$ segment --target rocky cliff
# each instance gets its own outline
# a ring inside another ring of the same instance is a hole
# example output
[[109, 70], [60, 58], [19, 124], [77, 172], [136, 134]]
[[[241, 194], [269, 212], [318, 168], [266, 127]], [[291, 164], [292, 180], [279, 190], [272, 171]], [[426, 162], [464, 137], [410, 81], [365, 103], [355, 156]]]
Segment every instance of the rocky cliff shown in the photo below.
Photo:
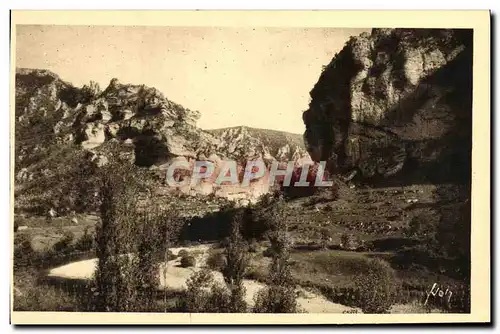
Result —
[[302, 116], [306, 127], [304, 136], [307, 148], [313, 160], [328, 160], [330, 170], [339, 173], [345, 173], [367, 180], [382, 180], [397, 179], [407, 181], [443, 181], [468, 180], [470, 173], [472, 106], [472, 30], [414, 29], [373, 29], [371, 33], [364, 33], [349, 40], [343, 48], [324, 69], [310, 94], [312, 102]]
[[217, 149], [229, 156], [238, 157], [245, 159], [252, 158], [261, 158], [268, 163], [275, 161], [297, 161], [304, 158], [309, 159], [309, 155], [305, 148], [302, 135], [280, 131], [265, 129], [260, 129], [243, 126], [218, 129], [208, 131], [221, 141]]

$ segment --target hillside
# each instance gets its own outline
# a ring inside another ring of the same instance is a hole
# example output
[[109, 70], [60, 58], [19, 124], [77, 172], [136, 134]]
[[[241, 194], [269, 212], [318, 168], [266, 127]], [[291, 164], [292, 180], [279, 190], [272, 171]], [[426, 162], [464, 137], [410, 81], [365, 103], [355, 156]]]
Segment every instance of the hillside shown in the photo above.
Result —
[[262, 153], [267, 160], [275, 160], [282, 161], [297, 160], [304, 157], [309, 157], [304, 145], [303, 135], [267, 129], [260, 129], [243, 126], [234, 127], [210, 130], [207, 131], [220, 139], [224, 150], [232, 154], [236, 154], [240, 156], [244, 156], [250, 154], [246, 152]]
[[[163, 184], [165, 170], [174, 161], [183, 160], [193, 164], [197, 160], [211, 160], [219, 169], [224, 160], [237, 160], [240, 173], [248, 160], [259, 159], [269, 163], [275, 160], [297, 160], [309, 157], [303, 146], [301, 136], [272, 130], [241, 128], [205, 131], [195, 125], [201, 113], [182, 106], [170, 100], [154, 87], [120, 83], [115, 77], [103, 91], [94, 82], [79, 88], [63, 80], [56, 74], [47, 70], [31, 69], [16, 69], [15, 172], [16, 209], [45, 214], [51, 207], [59, 212], [75, 210], [80, 184], [90, 178], [90, 173], [111, 163], [132, 164], [150, 171], [159, 181], [155, 187], [161, 195], [173, 190]], [[177, 190], [187, 194], [216, 194], [223, 197], [255, 198], [267, 191], [267, 187], [219, 189], [211, 180], [194, 189], [189, 186]]]

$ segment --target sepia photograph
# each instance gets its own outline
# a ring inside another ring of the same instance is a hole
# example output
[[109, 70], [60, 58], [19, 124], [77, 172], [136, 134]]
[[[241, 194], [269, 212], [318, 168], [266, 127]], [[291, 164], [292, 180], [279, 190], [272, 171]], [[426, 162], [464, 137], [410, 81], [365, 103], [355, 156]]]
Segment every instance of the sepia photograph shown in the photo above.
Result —
[[[113, 19], [110, 13], [12, 12], [11, 126], [12, 260], [11, 312], [22, 323], [55, 323], [65, 316], [129, 315], [144, 321], [190, 323], [193, 313], [225, 317], [199, 320], [211, 322], [269, 323], [300, 322], [329, 323], [375, 322], [379, 315], [386, 322], [428, 322], [471, 321], [473, 303], [489, 320], [489, 174], [475, 168], [489, 168], [489, 147], [475, 141], [477, 136], [489, 141], [489, 12], [471, 12], [469, 21], [427, 26], [370, 24], [369, 19], [338, 27], [338, 16], [357, 17], [358, 13], [320, 13], [315, 24], [306, 24], [313, 12], [298, 14], [217, 12], [159, 12]], [[406, 12], [411, 22], [422, 21], [427, 14]], [[273, 318], [254, 318], [261, 314], [273, 314]], [[476, 20], [487, 23], [476, 29]], [[119, 317], [109, 321], [122, 324]]]

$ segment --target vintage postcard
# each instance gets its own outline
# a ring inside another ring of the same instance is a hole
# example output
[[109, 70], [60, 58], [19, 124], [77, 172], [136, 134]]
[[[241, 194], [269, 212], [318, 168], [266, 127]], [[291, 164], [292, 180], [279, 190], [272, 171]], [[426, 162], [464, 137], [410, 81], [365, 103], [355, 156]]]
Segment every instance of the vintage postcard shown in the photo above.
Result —
[[11, 11], [11, 151], [12, 251], [11, 322], [15, 324], [341, 324], [490, 322], [490, 12], [481, 11]]

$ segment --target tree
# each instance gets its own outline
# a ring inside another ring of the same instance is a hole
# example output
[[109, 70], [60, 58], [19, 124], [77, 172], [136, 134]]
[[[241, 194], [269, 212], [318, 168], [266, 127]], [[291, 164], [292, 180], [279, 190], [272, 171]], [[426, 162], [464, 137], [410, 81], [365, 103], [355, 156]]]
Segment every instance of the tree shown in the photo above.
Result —
[[121, 311], [121, 294], [123, 283], [119, 265], [117, 259], [119, 252], [119, 247], [117, 225], [118, 210], [116, 181], [110, 176], [102, 179], [100, 212], [101, 218], [101, 224], [96, 227], [96, 255], [98, 259], [98, 263], [95, 278], [96, 290], [95, 307], [97, 311]]
[[327, 228], [323, 227], [319, 232], [320, 232], [321, 240], [321, 244], [323, 249], [327, 249], [330, 241], [331, 241], [332, 237], [332, 231]]
[[164, 312], [167, 312], [168, 305], [167, 300], [167, 292], [166, 285], [168, 262], [173, 259], [173, 255], [169, 248], [172, 242], [174, 242], [178, 237], [182, 223], [178, 216], [178, 212], [171, 208], [159, 210], [157, 223], [159, 229], [157, 238], [153, 238], [156, 244], [155, 259], [157, 254], [163, 257], [163, 264], [161, 268], [161, 274], [163, 278], [163, 283], [165, 286], [163, 296]]
[[440, 207], [441, 215], [438, 225], [436, 229], [435, 238], [438, 250], [442, 255], [456, 260], [454, 267], [455, 274], [469, 283], [470, 279], [471, 247], [470, 241], [471, 229], [471, 202], [467, 199], [456, 204]]
[[135, 260], [135, 270], [137, 297], [135, 308], [139, 310], [152, 310], [155, 306], [154, 301], [156, 292], [159, 285], [159, 264], [154, 257], [155, 249], [154, 244], [150, 241], [157, 237], [157, 224], [155, 223], [158, 218], [156, 215], [145, 213], [142, 222], [142, 233], [139, 234], [139, 239], [137, 253]]
[[246, 290], [243, 284], [243, 278], [248, 267], [248, 263], [249, 261], [246, 249], [246, 244], [243, 239], [240, 230], [243, 217], [241, 212], [238, 212], [232, 222], [231, 233], [225, 249], [225, 265], [222, 271], [223, 276], [231, 295], [230, 302], [230, 312], [237, 313], [242, 313], [246, 311], [247, 305], [244, 299]]
[[[182, 309], [189, 312], [244, 313], [247, 309], [247, 304], [245, 300], [245, 288], [243, 284], [243, 279], [248, 265], [247, 246], [240, 232], [243, 215], [241, 211], [233, 217], [230, 236], [225, 241], [224, 255], [217, 253], [221, 255], [223, 260], [220, 268], [222, 272], [226, 286], [220, 284], [214, 281], [211, 271], [206, 269], [197, 272], [191, 276], [187, 283], [187, 289], [185, 298], [182, 303]], [[188, 253], [184, 255], [183, 259], [189, 257]]]
[[141, 185], [143, 184], [137, 179], [133, 165], [112, 164], [102, 169], [98, 179], [100, 183], [100, 208], [101, 224], [96, 227], [96, 255], [98, 259], [97, 269], [95, 275], [95, 307], [97, 311], [110, 311], [117, 312], [135, 310], [137, 303], [137, 287], [136, 266], [134, 257], [129, 255], [137, 252], [137, 244], [136, 236], [140, 235], [137, 222], [139, 218], [136, 203], [140, 195], [145, 190]]
[[210, 295], [210, 290], [214, 284], [214, 279], [210, 270], [204, 269], [194, 273], [187, 281], [186, 284], [187, 288], [185, 297], [182, 301], [182, 306], [181, 307], [184, 311], [193, 313], [210, 312], [220, 312], [217, 310], [212, 309], [213, 304], [208, 302], [211, 300]]
[[387, 313], [394, 302], [400, 286], [394, 271], [387, 262], [379, 259], [368, 259], [367, 268], [366, 272], [360, 273], [355, 280], [356, 287], [360, 290], [358, 302], [364, 313]]
[[88, 85], [84, 85], [80, 91], [81, 96], [80, 101], [83, 103], [87, 103], [91, 101], [93, 99], [97, 97], [101, 94], [101, 90], [99, 84], [94, 81], [90, 81]]
[[290, 262], [290, 242], [287, 229], [287, 223], [284, 208], [284, 200], [280, 199], [275, 205], [272, 216], [272, 229], [269, 236], [271, 244], [272, 261], [269, 270], [269, 286], [260, 291], [255, 298], [254, 313], [297, 313], [297, 306], [295, 290], [289, 262]]

